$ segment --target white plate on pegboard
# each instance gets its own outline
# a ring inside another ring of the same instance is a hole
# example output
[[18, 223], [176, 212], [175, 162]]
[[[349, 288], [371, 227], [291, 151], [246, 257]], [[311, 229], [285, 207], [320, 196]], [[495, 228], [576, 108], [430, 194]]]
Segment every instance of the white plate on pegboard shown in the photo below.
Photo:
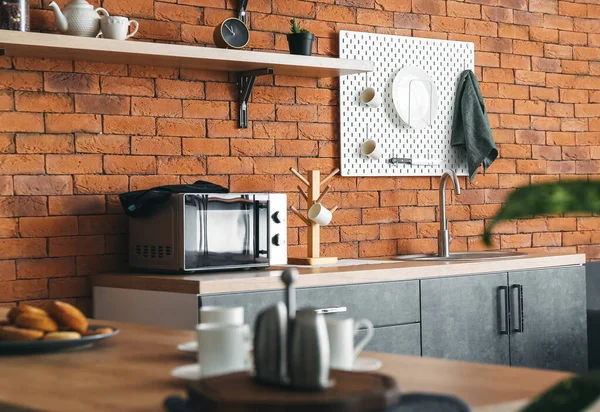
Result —
[[407, 66], [400, 70], [395, 76], [392, 87], [392, 95], [395, 108], [402, 120], [411, 127], [415, 129], [421, 129], [430, 126], [433, 122], [437, 114], [438, 106], [438, 98], [436, 85], [429, 75], [423, 70], [417, 67], [411, 66]]

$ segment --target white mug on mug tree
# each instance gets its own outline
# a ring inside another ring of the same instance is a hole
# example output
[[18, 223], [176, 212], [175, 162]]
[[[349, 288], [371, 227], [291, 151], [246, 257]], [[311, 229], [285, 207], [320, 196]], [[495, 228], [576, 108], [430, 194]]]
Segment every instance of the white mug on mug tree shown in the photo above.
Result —
[[[130, 20], [126, 17], [114, 16], [103, 16], [101, 19], [101, 33], [99, 34], [108, 39], [125, 40], [135, 35], [139, 28], [139, 23], [135, 20]], [[128, 34], [131, 23], [134, 27], [132, 32]]]

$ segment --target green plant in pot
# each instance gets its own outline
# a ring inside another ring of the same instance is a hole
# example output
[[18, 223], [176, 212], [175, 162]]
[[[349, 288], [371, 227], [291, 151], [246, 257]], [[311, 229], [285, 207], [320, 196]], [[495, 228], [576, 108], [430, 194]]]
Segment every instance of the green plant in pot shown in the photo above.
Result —
[[312, 52], [312, 46], [314, 39], [314, 35], [307, 30], [301, 27], [297, 23], [295, 19], [290, 20], [291, 29], [291, 33], [287, 35], [288, 45], [289, 43], [290, 54], [311, 56]]

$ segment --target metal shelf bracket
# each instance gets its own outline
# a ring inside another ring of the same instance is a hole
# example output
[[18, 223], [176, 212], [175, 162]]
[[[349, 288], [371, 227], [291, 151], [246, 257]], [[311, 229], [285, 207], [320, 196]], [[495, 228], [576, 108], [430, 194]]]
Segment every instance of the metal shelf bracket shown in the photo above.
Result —
[[265, 69], [261, 69], [243, 72], [239, 72], [237, 76], [239, 111], [238, 119], [240, 128], [248, 128], [248, 102], [257, 76], [273, 74], [274, 70], [270, 67]]

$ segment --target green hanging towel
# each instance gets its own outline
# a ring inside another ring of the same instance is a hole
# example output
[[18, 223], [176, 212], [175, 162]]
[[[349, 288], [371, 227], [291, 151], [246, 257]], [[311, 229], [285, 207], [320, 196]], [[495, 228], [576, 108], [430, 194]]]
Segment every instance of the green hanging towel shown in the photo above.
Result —
[[466, 151], [468, 163], [468, 174], [472, 182], [479, 166], [483, 163], [485, 172], [494, 161], [498, 155], [481, 92], [475, 74], [470, 70], [466, 70], [461, 73], [456, 93], [451, 140], [451, 146], [463, 146]]

